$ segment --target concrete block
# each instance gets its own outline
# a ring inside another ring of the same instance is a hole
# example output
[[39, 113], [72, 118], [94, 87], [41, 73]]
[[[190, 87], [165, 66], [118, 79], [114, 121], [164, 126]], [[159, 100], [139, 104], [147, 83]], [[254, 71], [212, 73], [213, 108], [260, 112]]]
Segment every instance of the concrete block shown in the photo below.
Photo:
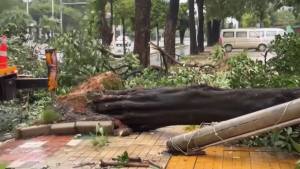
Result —
[[91, 133], [95, 134], [96, 128], [96, 126], [99, 122], [103, 129], [105, 134], [112, 136], [114, 135], [114, 123], [111, 121], [78, 121], [80, 122], [76, 122], [76, 126], [78, 133], [83, 134], [87, 134]]
[[[20, 137], [18, 138], [38, 137], [36, 136], [46, 135], [50, 134], [50, 131], [51, 125], [41, 125], [37, 126], [33, 126], [22, 128], [21, 128], [19, 132], [20, 132]], [[15, 138], [17, 136], [16, 134]]]
[[21, 135], [20, 129], [22, 128], [16, 128], [15, 130], [14, 128], [13, 135], [15, 139], [16, 140], [21, 139], [22, 136]]
[[76, 127], [75, 129], [75, 124], [74, 122], [72, 123], [62, 123], [52, 124], [51, 127], [51, 133], [57, 135], [72, 135], [77, 134]]

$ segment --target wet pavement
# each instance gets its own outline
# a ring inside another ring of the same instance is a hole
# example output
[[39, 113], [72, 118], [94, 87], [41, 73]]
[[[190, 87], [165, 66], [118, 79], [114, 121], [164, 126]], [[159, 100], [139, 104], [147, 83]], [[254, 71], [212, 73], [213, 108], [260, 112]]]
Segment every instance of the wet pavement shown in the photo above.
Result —
[[[87, 136], [80, 139], [76, 139], [72, 136], [42, 136], [26, 140], [10, 141], [0, 146], [0, 162], [9, 162], [9, 168], [26, 169], [40, 169], [43, 167], [48, 167], [48, 169], [71, 169], [83, 163], [98, 163], [102, 160], [108, 162], [112, 162], [111, 158], [123, 154], [126, 150], [130, 157], [139, 157], [143, 160], [151, 160], [164, 168], [171, 169], [291, 169], [295, 167], [295, 163], [297, 158], [290, 154], [273, 150], [269, 148], [226, 147], [222, 146], [211, 147], [206, 149], [207, 156], [176, 156], [170, 157], [161, 152], [166, 149], [165, 142], [169, 137], [184, 133], [184, 126], [171, 126], [148, 132], [144, 132], [140, 134], [133, 134], [127, 137], [108, 137], [110, 145], [101, 147], [92, 145], [91, 138]], [[77, 167], [78, 168], [100, 168], [99, 165], [89, 165], [91, 166]], [[137, 169], [137, 167], [130, 167], [133, 169]]]

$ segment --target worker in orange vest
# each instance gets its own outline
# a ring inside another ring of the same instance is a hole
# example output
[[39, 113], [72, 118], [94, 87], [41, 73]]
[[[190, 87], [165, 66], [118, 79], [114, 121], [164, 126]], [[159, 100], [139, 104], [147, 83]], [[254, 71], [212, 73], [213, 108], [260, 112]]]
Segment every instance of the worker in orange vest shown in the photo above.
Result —
[[2, 37], [2, 41], [0, 49], [0, 69], [8, 68], [7, 67], [7, 61], [8, 63], [7, 56], [7, 38], [5, 35]]

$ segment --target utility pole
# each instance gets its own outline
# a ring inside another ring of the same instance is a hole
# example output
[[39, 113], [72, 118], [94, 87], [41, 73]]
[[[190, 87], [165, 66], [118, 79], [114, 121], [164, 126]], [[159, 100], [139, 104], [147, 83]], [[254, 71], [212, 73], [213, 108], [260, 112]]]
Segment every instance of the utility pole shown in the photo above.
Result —
[[62, 16], [62, 0], [60, 0], [60, 25], [62, 33], [63, 31], [63, 24], [62, 21], [63, 23]]
[[29, 14], [29, 0], [26, 1], [27, 9], [27, 14]]
[[54, 0], [52, 0], [52, 16], [54, 19]]

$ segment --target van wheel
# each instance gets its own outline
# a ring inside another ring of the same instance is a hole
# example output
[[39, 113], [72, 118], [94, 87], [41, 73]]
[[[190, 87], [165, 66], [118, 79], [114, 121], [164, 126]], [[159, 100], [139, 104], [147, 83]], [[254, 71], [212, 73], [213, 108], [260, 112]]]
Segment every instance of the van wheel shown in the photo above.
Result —
[[267, 46], [263, 44], [260, 44], [258, 47], [258, 51], [263, 52], [266, 50]]
[[232, 45], [225, 45], [225, 51], [227, 52], [231, 52], [233, 48]]

